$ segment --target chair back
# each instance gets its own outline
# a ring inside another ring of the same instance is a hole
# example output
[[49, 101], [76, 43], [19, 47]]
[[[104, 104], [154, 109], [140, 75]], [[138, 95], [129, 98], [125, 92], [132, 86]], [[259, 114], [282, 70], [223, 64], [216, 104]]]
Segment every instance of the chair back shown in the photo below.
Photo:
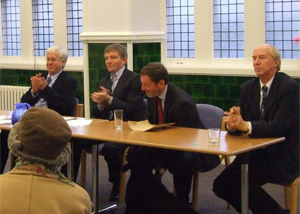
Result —
[[196, 104], [197, 109], [199, 117], [201, 121], [204, 126], [203, 128], [207, 128], [205, 129], [212, 128], [221, 128], [222, 120], [224, 113], [223, 109], [220, 108], [216, 106], [208, 104]]
[[77, 106], [79, 103], [79, 99], [77, 98], [76, 97], [74, 102], [73, 100], [74, 105], [73, 103], [72, 112], [72, 116], [76, 116]]
[[77, 117], [83, 117], [84, 116], [83, 109], [83, 104], [78, 103], [76, 106], [76, 111], [74, 116]]

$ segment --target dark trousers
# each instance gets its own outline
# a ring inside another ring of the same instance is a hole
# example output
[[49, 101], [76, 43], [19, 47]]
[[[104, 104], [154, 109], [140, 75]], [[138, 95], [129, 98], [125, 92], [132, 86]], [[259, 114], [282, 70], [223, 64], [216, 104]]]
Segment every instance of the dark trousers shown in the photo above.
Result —
[[0, 157], [1, 155], [0, 164], [0, 174], [2, 174], [4, 170], [8, 157], [9, 152], [7, 142], [9, 131], [3, 130], [2, 130], [0, 134], [1, 138], [0, 145]]
[[120, 171], [122, 166], [122, 162], [124, 151], [129, 146], [125, 144], [115, 143], [105, 143], [100, 153], [102, 155], [103, 155], [107, 163], [109, 174], [109, 181], [114, 184], [114, 188], [118, 188], [119, 190], [120, 182]]
[[[270, 161], [272, 160], [268, 160], [264, 150], [259, 150], [250, 154], [248, 173], [249, 181], [249, 208], [252, 210], [253, 214], [260, 214], [275, 213], [280, 207], [278, 203], [262, 188], [262, 184], [263, 185], [271, 181], [273, 176]], [[215, 180], [213, 186], [213, 190], [216, 195], [221, 198], [228, 202], [239, 212], [241, 212], [241, 156], [237, 156], [233, 163], [226, 168]]]
[[[92, 147], [91, 143], [88, 142], [88, 140], [82, 139], [73, 138], [71, 139], [72, 145], [73, 163], [73, 176], [74, 174], [73, 180], [76, 181], [80, 165], [81, 156], [81, 152], [84, 150], [91, 152], [92, 151]], [[62, 167], [61, 172], [65, 174], [67, 177], [67, 164]]]
[[[137, 161], [141, 162], [145, 161], [144, 165], [149, 165], [149, 161], [151, 163], [150, 165], [154, 168], [165, 168], [169, 170], [172, 174], [177, 197], [185, 202], [189, 202], [189, 194], [191, 187], [192, 177], [194, 172], [195, 166], [195, 162], [193, 153], [188, 152], [162, 149], [142, 147], [132, 152], [138, 152], [140, 157]], [[133, 170], [135, 169], [130, 169]]]
[[[124, 144], [114, 143], [104, 143], [104, 145], [101, 150], [99, 154], [104, 156], [108, 166], [109, 176], [109, 181], [116, 185], [116, 187], [119, 187], [120, 181], [120, 169], [122, 165], [122, 160], [124, 151], [127, 147], [129, 145]], [[84, 150], [90, 152], [92, 151], [92, 147], [91, 143], [87, 140], [74, 138], [73, 140], [72, 138], [73, 146], [73, 162], [74, 178], [75, 182], [76, 180], [80, 165], [81, 152]], [[67, 175], [67, 167], [66, 165], [62, 167], [62, 172]]]

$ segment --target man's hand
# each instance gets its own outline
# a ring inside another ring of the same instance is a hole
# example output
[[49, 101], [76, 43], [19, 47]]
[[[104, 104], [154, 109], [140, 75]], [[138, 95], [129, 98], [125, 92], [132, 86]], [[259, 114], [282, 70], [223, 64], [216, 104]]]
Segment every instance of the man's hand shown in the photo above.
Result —
[[224, 112], [224, 114], [228, 117], [225, 117], [224, 121], [227, 125], [228, 130], [231, 131], [235, 130], [236, 129], [240, 130], [244, 132], [248, 132], [249, 131], [248, 122], [243, 120], [242, 115], [241, 117], [241, 112], [240, 107], [233, 106], [230, 110], [229, 112]]
[[91, 97], [92, 101], [98, 103], [102, 105], [106, 104], [110, 101], [111, 97], [109, 94], [104, 91], [99, 91], [101, 92], [95, 92], [91, 94]]
[[32, 87], [32, 91], [34, 94], [38, 93], [39, 90], [43, 90], [47, 85], [47, 83], [45, 79], [42, 75], [41, 73], [40, 73], [30, 78]]
[[110, 94], [110, 90], [102, 86], [99, 87], [99, 92], [103, 92], [109, 95]]

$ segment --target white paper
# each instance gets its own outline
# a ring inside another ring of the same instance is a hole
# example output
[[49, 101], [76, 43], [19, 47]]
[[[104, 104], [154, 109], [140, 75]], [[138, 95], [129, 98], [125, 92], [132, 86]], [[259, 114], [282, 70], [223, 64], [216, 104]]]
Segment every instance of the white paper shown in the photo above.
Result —
[[91, 124], [92, 120], [83, 118], [76, 118], [74, 119], [66, 120], [66, 121], [70, 127], [75, 127], [89, 125]]
[[11, 115], [7, 116], [8, 115], [0, 115], [0, 120], [6, 120], [11, 119]]
[[0, 125], [3, 124], [11, 124], [11, 120], [10, 119], [8, 120], [0, 120]]

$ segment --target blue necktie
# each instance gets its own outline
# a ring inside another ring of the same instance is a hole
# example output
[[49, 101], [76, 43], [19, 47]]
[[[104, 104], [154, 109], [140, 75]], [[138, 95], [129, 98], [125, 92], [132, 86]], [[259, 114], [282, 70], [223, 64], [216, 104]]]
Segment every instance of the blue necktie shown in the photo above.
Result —
[[266, 100], [268, 95], [267, 96], [268, 91], [268, 87], [264, 85], [262, 88], [262, 100], [260, 112], [260, 119], [263, 119], [264, 117], [264, 113]]

